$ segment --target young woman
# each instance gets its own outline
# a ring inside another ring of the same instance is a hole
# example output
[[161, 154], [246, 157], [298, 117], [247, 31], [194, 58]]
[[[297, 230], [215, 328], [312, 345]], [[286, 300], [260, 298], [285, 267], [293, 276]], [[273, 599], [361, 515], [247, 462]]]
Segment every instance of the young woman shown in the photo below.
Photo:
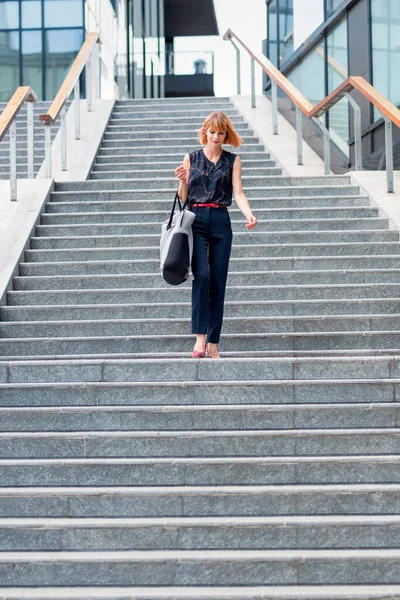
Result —
[[256, 226], [257, 220], [252, 212], [242, 187], [242, 167], [240, 157], [223, 149], [222, 144], [238, 147], [243, 142], [224, 112], [212, 112], [205, 120], [199, 132], [199, 140], [203, 148], [185, 155], [183, 162], [174, 172], [179, 181], [179, 196], [183, 202], [189, 197], [190, 208], [197, 214], [192, 226], [193, 232], [193, 250], [192, 271], [193, 275], [192, 298], [192, 333], [196, 334], [196, 342], [192, 354], [193, 358], [203, 358], [207, 351], [209, 358], [219, 358], [218, 346], [223, 318], [224, 301], [232, 239], [231, 221], [227, 207], [232, 204], [232, 192], [239, 208], [247, 220], [246, 227], [250, 230]]

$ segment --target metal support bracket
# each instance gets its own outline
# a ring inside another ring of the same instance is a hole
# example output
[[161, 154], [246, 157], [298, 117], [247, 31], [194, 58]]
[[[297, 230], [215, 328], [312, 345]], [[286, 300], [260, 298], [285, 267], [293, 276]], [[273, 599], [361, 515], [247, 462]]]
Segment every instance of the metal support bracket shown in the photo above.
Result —
[[354, 126], [355, 148], [355, 170], [358, 171], [362, 170], [362, 146], [361, 123], [361, 111], [360, 107], [356, 101], [352, 97], [349, 93], [346, 93], [345, 96], [353, 109], [354, 117]]
[[296, 120], [297, 142], [297, 165], [303, 165], [303, 137], [302, 116], [302, 112], [300, 108], [296, 106]]
[[46, 178], [51, 178], [52, 174], [52, 168], [51, 145], [51, 125], [45, 125], [45, 172]]
[[65, 103], [62, 109], [60, 117], [61, 119], [61, 165], [62, 171], [67, 171], [67, 138], [66, 115], [66, 107]]
[[78, 78], [74, 88], [75, 111], [75, 138], [76, 140], [80, 140], [80, 83]]
[[88, 112], [92, 112], [92, 94], [93, 90], [92, 83], [92, 59], [93, 55], [90, 55], [87, 61], [86, 66], [86, 88], [87, 108]]
[[330, 134], [329, 130], [325, 125], [320, 118], [313, 118], [313, 121], [319, 126], [323, 133], [324, 141], [324, 159], [325, 175], [331, 175], [331, 168], [330, 145]]
[[382, 113], [381, 114], [385, 121], [385, 138], [386, 160], [387, 189], [387, 193], [394, 193], [394, 183], [393, 160], [393, 124], [391, 120]]
[[33, 111], [33, 102], [27, 102], [27, 150], [28, 156], [27, 171], [28, 179], [34, 179], [34, 134]]
[[16, 126], [16, 121], [14, 120], [11, 125], [9, 130], [10, 142], [10, 185], [11, 201], [17, 201], [17, 149]]
[[275, 82], [271, 80], [272, 98], [272, 106], [273, 128], [273, 135], [277, 135], [278, 133], [278, 97], [277, 86], [276, 82]]
[[241, 95], [241, 67], [240, 54], [240, 50], [239, 48], [231, 38], [229, 40], [232, 44], [236, 51], [236, 60], [237, 80], [237, 95]]
[[256, 108], [256, 101], [255, 82], [255, 62], [254, 58], [251, 57], [251, 90], [252, 108]]

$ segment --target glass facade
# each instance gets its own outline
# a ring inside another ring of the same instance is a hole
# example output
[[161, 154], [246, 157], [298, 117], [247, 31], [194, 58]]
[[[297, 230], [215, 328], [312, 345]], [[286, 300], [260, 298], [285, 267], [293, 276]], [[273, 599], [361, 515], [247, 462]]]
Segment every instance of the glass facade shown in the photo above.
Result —
[[313, 105], [317, 104], [326, 96], [325, 91], [325, 71], [324, 48], [324, 43], [315, 47], [299, 65], [288, 75], [288, 79], [296, 86]]
[[130, 74], [129, 79], [129, 92], [132, 97], [140, 98], [159, 97], [163, 95], [162, 86], [166, 68], [166, 63], [163, 10], [164, 6], [164, 0], [137, 0], [130, 3], [130, 20], [129, 27], [132, 34], [132, 40], [129, 53]]
[[326, 0], [325, 8], [326, 16], [327, 17], [329, 17], [343, 2], [343, 0]]
[[269, 60], [279, 68], [289, 57], [293, 52], [293, 0], [270, 0], [267, 5], [267, 26], [268, 34], [267, 51]]
[[[335, 89], [348, 77], [348, 52], [347, 29], [347, 19], [345, 18], [331, 31], [327, 37], [327, 95]], [[347, 157], [349, 155], [349, 148], [348, 144], [349, 134], [349, 108], [347, 99], [345, 97], [329, 110], [329, 126], [333, 140]]]
[[[400, 2], [397, 0], [371, 0], [371, 11], [372, 23], [371, 27], [372, 41], [373, 86], [396, 105], [400, 105], [400, 79], [399, 75], [400, 55]], [[376, 121], [381, 116], [378, 110], [375, 109], [374, 117]]]
[[19, 85], [31, 85], [40, 100], [53, 100], [74, 59], [84, 40], [84, 0], [0, 0], [0, 101], [8, 101]]

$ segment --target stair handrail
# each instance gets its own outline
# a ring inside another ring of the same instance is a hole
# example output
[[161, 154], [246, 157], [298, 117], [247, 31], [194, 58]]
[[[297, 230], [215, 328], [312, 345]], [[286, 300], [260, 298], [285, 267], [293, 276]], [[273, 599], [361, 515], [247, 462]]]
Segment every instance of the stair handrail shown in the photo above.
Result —
[[38, 101], [37, 96], [31, 86], [19, 86], [3, 111], [0, 116], [0, 142], [3, 140], [8, 131], [10, 132], [10, 197], [11, 201], [17, 201], [17, 131], [16, 118], [24, 104], [27, 103], [27, 150], [28, 178], [34, 178], [34, 147], [33, 124], [33, 104]]
[[[87, 108], [88, 112], [92, 112], [93, 102], [93, 67], [95, 67], [96, 97], [100, 97], [100, 76], [101, 78], [99, 47], [101, 43], [100, 34], [96, 32], [88, 33], [88, 35], [71, 67], [47, 113], [40, 115], [39, 120], [45, 124], [45, 173], [46, 177], [51, 178], [52, 171], [51, 160], [51, 128], [60, 114], [61, 121], [61, 167], [63, 171], [67, 171], [67, 143], [66, 120], [66, 104], [71, 93], [74, 89], [75, 111], [75, 139], [80, 140], [80, 76], [84, 69], [86, 69], [86, 90]], [[94, 66], [93, 59], [94, 55], [96, 60]]]
[[273, 124], [273, 135], [278, 134], [278, 101], [277, 86], [292, 100], [296, 108], [297, 150], [298, 166], [303, 164], [302, 142], [303, 138], [302, 129], [302, 114], [314, 120], [321, 128], [324, 134], [324, 155], [325, 173], [330, 174], [330, 132], [319, 119], [345, 96], [354, 110], [355, 132], [355, 170], [362, 170], [361, 121], [361, 111], [359, 105], [350, 94], [353, 90], [357, 91], [377, 108], [385, 121], [386, 170], [387, 178], [387, 191], [391, 194], [394, 190], [393, 165], [393, 140], [392, 125], [400, 126], [400, 110], [389, 100], [361, 76], [350, 76], [325, 98], [315, 106], [279, 71], [267, 57], [257, 55], [229, 28], [224, 35], [223, 39], [232, 43], [236, 50], [237, 62], [237, 86], [238, 96], [241, 92], [240, 77], [240, 50], [233, 40], [235, 39], [246, 51], [251, 56], [251, 84], [252, 108], [256, 107], [254, 64], [258, 63], [271, 80]]

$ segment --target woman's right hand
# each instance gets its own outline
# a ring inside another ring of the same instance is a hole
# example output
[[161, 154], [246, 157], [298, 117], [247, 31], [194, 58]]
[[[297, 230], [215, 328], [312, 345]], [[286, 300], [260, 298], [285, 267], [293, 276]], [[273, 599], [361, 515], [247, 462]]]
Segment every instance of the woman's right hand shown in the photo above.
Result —
[[185, 168], [183, 164], [182, 164], [178, 166], [175, 171], [175, 176], [182, 182], [186, 184], [188, 183], [188, 172], [186, 168]]

